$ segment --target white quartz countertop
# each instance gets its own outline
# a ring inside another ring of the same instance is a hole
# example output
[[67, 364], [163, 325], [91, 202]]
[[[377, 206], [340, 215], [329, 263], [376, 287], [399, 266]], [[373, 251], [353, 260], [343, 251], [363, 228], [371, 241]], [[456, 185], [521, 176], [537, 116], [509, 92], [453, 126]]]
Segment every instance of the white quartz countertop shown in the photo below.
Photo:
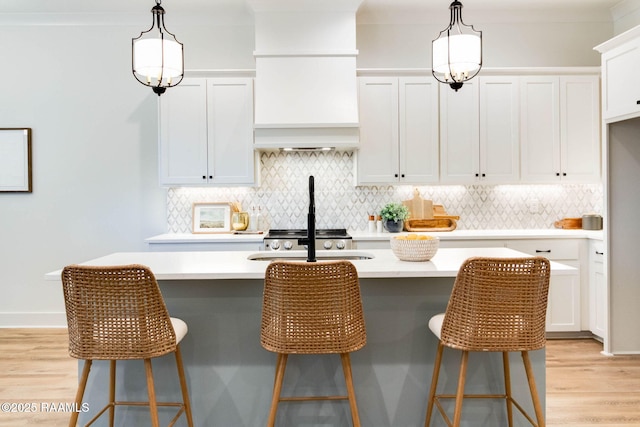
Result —
[[[132, 264], [142, 264], [148, 266], [154, 273], [158, 280], [210, 280], [233, 279], [263, 279], [268, 261], [247, 259], [256, 252], [246, 251], [203, 251], [199, 252], [129, 252], [115, 253], [81, 263], [100, 266]], [[528, 257], [529, 255], [507, 248], [498, 248], [471, 248], [459, 249], [441, 248], [429, 262], [407, 262], [398, 260], [390, 249], [381, 249], [361, 251], [326, 251], [317, 253], [319, 259], [325, 254], [338, 252], [344, 256], [368, 254], [374, 258], [350, 260], [355, 266], [360, 278], [455, 277], [463, 261], [472, 256], [491, 257]], [[552, 275], [576, 275], [578, 269], [552, 261]], [[61, 269], [44, 275], [47, 280], [60, 280]], [[306, 261], [306, 252], [298, 251], [303, 257]]]
[[[585, 238], [602, 240], [603, 236], [602, 230], [595, 231], [591, 230], [541, 229], [530, 229], [494, 230], [455, 230], [447, 232], [426, 232], [417, 234], [427, 234], [439, 237], [441, 240], [502, 239], [561, 238]], [[202, 234], [180, 233], [167, 233], [148, 238], [144, 241], [150, 244], [183, 243], [219, 243], [242, 242], [262, 242], [266, 233], [262, 234]], [[388, 240], [393, 234], [385, 231], [381, 233], [373, 232], [348, 230], [354, 241]]]
[[[480, 240], [503, 239], [534, 239], [538, 238], [542, 239], [555, 238], [585, 238], [603, 240], [603, 230], [585, 230], [579, 229], [575, 230], [565, 229], [497, 229], [475, 230], [456, 230], [451, 231], [439, 232], [420, 232], [415, 234], [425, 234], [439, 237], [442, 240]], [[362, 231], [349, 231], [354, 240], [366, 241], [367, 240], [379, 240], [388, 239], [396, 233], [385, 232], [381, 233]]]

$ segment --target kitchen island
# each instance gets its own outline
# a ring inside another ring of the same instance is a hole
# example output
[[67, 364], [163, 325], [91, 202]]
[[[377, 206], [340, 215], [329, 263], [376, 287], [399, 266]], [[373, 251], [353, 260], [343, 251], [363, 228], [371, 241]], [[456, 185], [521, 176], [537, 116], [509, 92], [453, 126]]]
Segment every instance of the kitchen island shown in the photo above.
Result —
[[[261, 348], [259, 333], [263, 279], [267, 261], [250, 261], [251, 252], [157, 252], [117, 253], [82, 263], [90, 265], [108, 265], [138, 263], [148, 265], [157, 277], [171, 315], [186, 320], [190, 331], [181, 344], [196, 426], [263, 426], [268, 415], [275, 367], [275, 355]], [[353, 374], [362, 425], [373, 427], [423, 425], [428, 392], [437, 342], [426, 326], [430, 317], [444, 311], [460, 264], [470, 256], [518, 257], [525, 254], [506, 248], [443, 249], [429, 262], [410, 263], [397, 260], [390, 250], [356, 251], [374, 258], [353, 260], [360, 278], [368, 341], [363, 349], [352, 354]], [[335, 356], [291, 356], [282, 394], [340, 394], [344, 388], [339, 358]], [[277, 425], [334, 426], [350, 426], [350, 413], [346, 402], [296, 402], [280, 405]], [[501, 363], [500, 354], [472, 354], [467, 383], [467, 392], [499, 392], [502, 388]], [[119, 399], [143, 399], [147, 396], [142, 362], [132, 361], [118, 364]], [[465, 401], [464, 426], [494, 426], [504, 424], [504, 402]], [[154, 360], [159, 400], [176, 399], [179, 394], [173, 361], [169, 356]], [[105, 398], [108, 364], [96, 361], [85, 400], [93, 408], [99, 408]], [[512, 379], [516, 396], [528, 410], [532, 410], [520, 356], [513, 354]], [[440, 381], [444, 389], [454, 390], [456, 383], [459, 355], [456, 351], [446, 351]], [[545, 350], [530, 353], [543, 404], [545, 385]], [[143, 425], [147, 419], [146, 409], [120, 409], [120, 416], [127, 414], [126, 425]], [[552, 262], [552, 275], [576, 275], [575, 268]], [[47, 274], [47, 279], [60, 281], [60, 271]], [[445, 425], [441, 420], [435, 419], [432, 426]], [[518, 417], [516, 425], [528, 425]]]

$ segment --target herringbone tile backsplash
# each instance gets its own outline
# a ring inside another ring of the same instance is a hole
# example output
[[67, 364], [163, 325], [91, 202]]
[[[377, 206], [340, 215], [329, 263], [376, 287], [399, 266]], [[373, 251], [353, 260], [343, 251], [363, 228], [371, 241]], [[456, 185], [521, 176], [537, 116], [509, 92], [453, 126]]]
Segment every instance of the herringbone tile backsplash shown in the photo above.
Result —
[[367, 230], [367, 214], [379, 212], [386, 203], [411, 199], [416, 188], [422, 197], [444, 206], [449, 215], [459, 215], [458, 229], [540, 229], [553, 228], [554, 221], [566, 217], [579, 217], [586, 213], [603, 213], [603, 187], [599, 184], [507, 185], [488, 186], [484, 185], [452, 186], [447, 185], [421, 186], [399, 185], [355, 186], [354, 154], [350, 152], [322, 152], [300, 153], [265, 152], [260, 154], [261, 170], [261, 187], [191, 187], [169, 188], [167, 199], [168, 233], [191, 233], [192, 202], [239, 202], [244, 210], [260, 209], [271, 228], [306, 228], [306, 216], [308, 208], [308, 175], [314, 175], [317, 228], [345, 228], [353, 230]]

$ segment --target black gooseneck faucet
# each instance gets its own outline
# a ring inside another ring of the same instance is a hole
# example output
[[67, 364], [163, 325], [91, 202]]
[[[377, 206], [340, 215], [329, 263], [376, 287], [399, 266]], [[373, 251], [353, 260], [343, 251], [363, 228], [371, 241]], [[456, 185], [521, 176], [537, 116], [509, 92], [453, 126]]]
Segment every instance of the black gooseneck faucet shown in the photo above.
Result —
[[298, 244], [307, 245], [307, 262], [316, 262], [316, 250], [315, 246], [316, 242], [315, 217], [314, 187], [314, 178], [311, 174], [309, 177], [309, 209], [307, 217], [307, 237], [303, 239], [298, 239]]

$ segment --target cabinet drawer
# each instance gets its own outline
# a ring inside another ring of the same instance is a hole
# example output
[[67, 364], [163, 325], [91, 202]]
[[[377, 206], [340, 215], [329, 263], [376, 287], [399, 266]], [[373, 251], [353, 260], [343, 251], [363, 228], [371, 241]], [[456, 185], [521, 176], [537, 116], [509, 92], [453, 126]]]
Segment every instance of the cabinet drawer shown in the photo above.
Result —
[[589, 260], [594, 263], [602, 264], [604, 260], [604, 242], [592, 242], [590, 246]]
[[511, 240], [507, 242], [507, 247], [535, 256], [542, 256], [552, 260], [575, 260], [579, 259], [579, 240], [547, 239], [537, 239], [533, 240]]

